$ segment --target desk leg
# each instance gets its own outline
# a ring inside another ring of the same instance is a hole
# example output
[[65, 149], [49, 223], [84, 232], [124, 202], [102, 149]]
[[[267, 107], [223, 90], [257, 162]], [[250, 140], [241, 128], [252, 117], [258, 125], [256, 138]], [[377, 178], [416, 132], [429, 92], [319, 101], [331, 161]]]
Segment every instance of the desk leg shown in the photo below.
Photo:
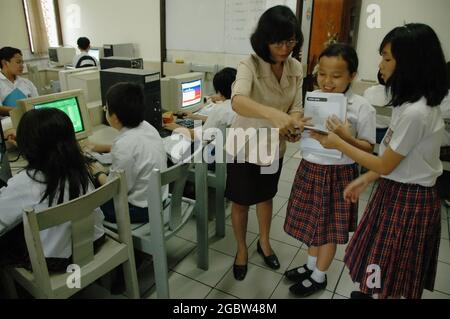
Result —
[[196, 203], [195, 207], [196, 211], [197, 237], [198, 255], [197, 267], [208, 271], [209, 265], [209, 246], [208, 242], [209, 238], [208, 229], [208, 198], [207, 175], [207, 163], [195, 163], [195, 183]]
[[215, 167], [216, 171], [216, 182], [215, 197], [216, 231], [216, 235], [221, 238], [225, 237], [225, 199], [224, 195], [225, 191], [226, 169], [226, 163], [216, 163]]

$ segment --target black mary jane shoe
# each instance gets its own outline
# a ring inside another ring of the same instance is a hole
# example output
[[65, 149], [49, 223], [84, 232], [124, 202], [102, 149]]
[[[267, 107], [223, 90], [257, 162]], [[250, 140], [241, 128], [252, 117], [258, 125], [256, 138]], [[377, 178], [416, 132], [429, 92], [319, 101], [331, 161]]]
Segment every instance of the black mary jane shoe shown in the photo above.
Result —
[[241, 281], [245, 279], [247, 272], [248, 268], [246, 263], [246, 265], [236, 265], [236, 257], [233, 266], [233, 274], [235, 279], [239, 281]]
[[280, 264], [278, 259], [276, 255], [274, 254], [273, 254], [269, 256], [265, 256], [258, 239], [257, 246], [257, 251], [263, 258], [266, 265], [272, 269], [276, 269], [275, 270], [280, 268]]
[[[300, 282], [308, 278], [314, 272], [308, 268], [306, 264], [302, 265], [304, 266], [297, 267], [286, 271], [285, 272], [284, 274], [287, 279], [293, 282]], [[303, 273], [299, 273], [298, 270], [298, 269], [302, 269], [301, 268], [305, 269]]]
[[[325, 274], [325, 280], [323, 283], [319, 283], [310, 277], [289, 287], [289, 290], [295, 295], [299, 297], [307, 297], [317, 292], [325, 289], [327, 285], [327, 278]], [[308, 281], [312, 284], [308, 287], [304, 286], [303, 282]]]
[[373, 299], [372, 295], [363, 293], [364, 292], [356, 291], [352, 291], [350, 297], [350, 299]]

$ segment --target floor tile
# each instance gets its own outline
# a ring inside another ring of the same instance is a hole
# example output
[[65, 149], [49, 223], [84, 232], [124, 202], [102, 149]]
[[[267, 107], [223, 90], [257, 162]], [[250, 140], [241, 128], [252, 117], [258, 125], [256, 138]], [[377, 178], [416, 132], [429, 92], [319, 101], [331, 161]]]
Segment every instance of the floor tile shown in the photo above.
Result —
[[[172, 271], [169, 275], [169, 293], [171, 299], [203, 299], [211, 292], [212, 288], [182, 275]], [[150, 290], [148, 299], [157, 299], [156, 290], [156, 285]]]
[[344, 267], [344, 268], [335, 291], [338, 294], [345, 297], [350, 298], [350, 295], [352, 291], [359, 291], [359, 284], [357, 283], [353, 283], [349, 274], [348, 268]]
[[213, 287], [220, 281], [233, 264], [234, 258], [228, 255], [218, 252], [214, 250], [210, 249], [209, 252], [209, 268], [207, 271], [197, 268], [197, 250], [195, 250], [191, 253], [178, 264], [173, 270], [192, 279], [194, 279], [200, 282]]
[[216, 289], [212, 289], [212, 290], [208, 295], [206, 298], [207, 299], [238, 299], [238, 298], [229, 294], [227, 294]]
[[422, 297], [422, 299], [450, 299], [450, 295], [449, 294], [445, 294], [437, 291], [432, 292], [427, 290], [424, 290]]
[[280, 180], [278, 184], [278, 191], [276, 195], [277, 196], [282, 197], [287, 199], [290, 197], [292, 185], [293, 184], [292, 182], [288, 182], [281, 180]]
[[334, 294], [332, 298], [333, 299], [341, 299], [345, 300], [349, 299], [349, 298], [342, 296], [338, 294]]
[[[236, 253], [236, 243], [232, 227], [227, 225], [225, 229], [227, 235], [223, 238], [212, 238], [210, 241], [210, 248], [234, 257]], [[257, 235], [252, 233], [247, 232], [246, 238], [247, 246], [251, 245], [253, 241], [257, 238]]]
[[[443, 239], [441, 239], [440, 244], [438, 260], [442, 262], [444, 262], [450, 265], [450, 244], [449, 240]], [[449, 284], [450, 286], [450, 281]]]
[[166, 249], [168, 257], [168, 262], [169, 268], [175, 266], [179, 262], [193, 250], [196, 246], [196, 244], [179, 237], [175, 236], [166, 241]]
[[296, 175], [296, 171], [298, 170], [291, 169], [287, 167], [283, 167], [280, 177], [280, 180], [292, 183], [294, 180]]
[[434, 289], [441, 293], [450, 294], [450, 265], [445, 263], [439, 262], [438, 261], [438, 265], [436, 277]]
[[250, 299], [268, 299], [278, 284], [282, 276], [282, 275], [258, 266], [248, 263], [248, 271], [246, 277], [243, 281], [239, 281], [235, 280], [231, 269], [216, 287], [218, 289], [226, 293], [228, 293], [239, 298]]

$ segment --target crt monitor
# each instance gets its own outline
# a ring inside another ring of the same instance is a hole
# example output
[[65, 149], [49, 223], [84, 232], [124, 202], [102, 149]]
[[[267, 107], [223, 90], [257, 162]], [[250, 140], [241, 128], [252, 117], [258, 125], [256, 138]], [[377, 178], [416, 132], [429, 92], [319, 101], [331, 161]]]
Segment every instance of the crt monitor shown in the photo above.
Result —
[[99, 59], [104, 57], [104, 52], [103, 47], [91, 47], [89, 51], [89, 55], [93, 57], [98, 61], [99, 61], [101, 60]]
[[92, 67], [81, 68], [75, 69], [62, 70], [58, 72], [58, 73], [60, 84], [61, 91], [66, 91], [70, 90], [69, 87], [68, 80], [69, 76], [70, 76], [77, 73], [81, 73], [89, 71], [98, 71], [97, 67], [94, 66]]
[[57, 66], [63, 66], [68, 64], [72, 64], [74, 58], [76, 54], [76, 52], [75, 48], [71, 47], [51, 47], [48, 50], [49, 58], [50, 62], [54, 65]]
[[100, 77], [100, 73], [98, 69], [97, 70], [93, 70], [82, 72], [78, 72], [70, 74], [67, 79], [68, 90], [74, 90], [79, 89], [83, 90], [84, 95], [86, 103], [88, 104], [92, 102], [99, 101], [99, 105], [101, 100]]
[[199, 72], [190, 73], [174, 76], [163, 78], [161, 81], [161, 96], [162, 108], [166, 111], [190, 111], [195, 112], [203, 107], [204, 74]]
[[32, 98], [20, 100], [16, 103], [19, 105], [10, 112], [13, 125], [16, 129], [23, 114], [27, 111], [32, 109], [53, 108], [58, 108], [67, 114], [71, 120], [73, 125], [77, 140], [81, 140], [86, 138], [92, 134], [92, 127], [90, 118], [82, 90], [75, 90], [58, 93]]

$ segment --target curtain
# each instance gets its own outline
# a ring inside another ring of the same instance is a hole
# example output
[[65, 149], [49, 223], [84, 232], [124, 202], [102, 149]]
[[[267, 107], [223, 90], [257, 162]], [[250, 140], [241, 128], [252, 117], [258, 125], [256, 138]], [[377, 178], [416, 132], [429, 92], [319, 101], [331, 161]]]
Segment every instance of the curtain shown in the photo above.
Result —
[[27, 14], [29, 26], [29, 30], [31, 37], [32, 47], [35, 54], [43, 54], [48, 52], [49, 43], [42, 6], [40, 0], [23, 0]]

